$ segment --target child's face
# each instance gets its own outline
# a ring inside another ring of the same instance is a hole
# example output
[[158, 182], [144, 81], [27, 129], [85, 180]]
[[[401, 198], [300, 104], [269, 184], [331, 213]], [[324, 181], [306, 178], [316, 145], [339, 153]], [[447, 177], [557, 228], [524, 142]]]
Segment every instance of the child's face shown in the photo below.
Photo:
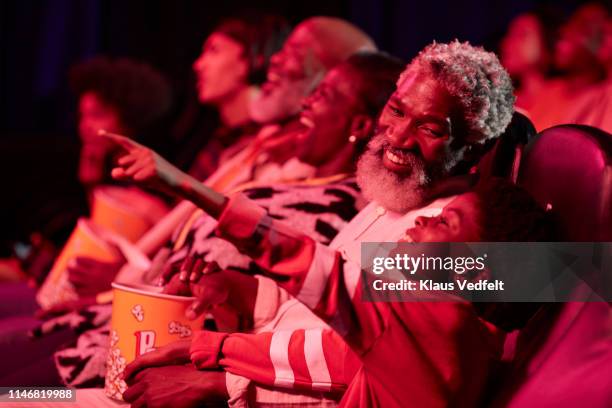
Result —
[[479, 211], [477, 196], [473, 193], [467, 193], [459, 196], [449, 203], [438, 216], [432, 217], [418, 217], [415, 221], [415, 227], [408, 229], [405, 236], [401, 241], [408, 242], [476, 242], [480, 241]]

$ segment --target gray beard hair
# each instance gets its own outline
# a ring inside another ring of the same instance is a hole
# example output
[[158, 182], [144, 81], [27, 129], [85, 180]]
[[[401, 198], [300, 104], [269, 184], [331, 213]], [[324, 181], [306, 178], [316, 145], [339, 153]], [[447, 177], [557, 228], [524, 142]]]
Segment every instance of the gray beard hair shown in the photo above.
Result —
[[408, 157], [412, 164], [412, 170], [409, 175], [401, 176], [387, 169], [383, 164], [383, 157], [385, 144], [383, 135], [373, 137], [368, 145], [368, 149], [361, 156], [357, 165], [357, 182], [365, 198], [369, 201], [375, 201], [386, 209], [394, 212], [403, 213], [420, 206], [424, 203], [426, 190], [431, 182], [431, 178], [427, 173], [424, 162], [414, 154]]

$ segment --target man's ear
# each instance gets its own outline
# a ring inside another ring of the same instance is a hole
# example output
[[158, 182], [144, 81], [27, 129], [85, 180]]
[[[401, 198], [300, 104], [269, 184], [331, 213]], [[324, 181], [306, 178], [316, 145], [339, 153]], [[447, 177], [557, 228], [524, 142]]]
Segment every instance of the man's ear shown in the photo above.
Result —
[[351, 119], [350, 128], [350, 135], [355, 137], [355, 141], [363, 140], [369, 138], [373, 132], [374, 126], [374, 120], [369, 115], [363, 114], [357, 114]]

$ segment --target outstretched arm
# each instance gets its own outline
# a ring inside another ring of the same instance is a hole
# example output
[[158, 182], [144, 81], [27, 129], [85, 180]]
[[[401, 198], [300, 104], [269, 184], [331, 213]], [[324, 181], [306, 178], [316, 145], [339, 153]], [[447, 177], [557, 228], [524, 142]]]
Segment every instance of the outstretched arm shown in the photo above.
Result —
[[192, 201], [210, 215], [219, 219], [218, 231], [220, 236], [235, 244], [244, 253], [250, 256], [286, 289], [340, 333], [356, 351], [365, 350], [383, 329], [384, 317], [378, 307], [363, 303], [356, 294], [360, 275], [360, 266], [343, 260], [338, 252], [326, 246], [317, 243], [311, 238], [286, 224], [267, 216], [266, 211], [241, 195], [232, 196], [231, 201], [223, 195], [207, 187], [179, 170], [156, 153], [126, 137], [105, 132], [104, 134], [128, 153], [119, 159], [119, 166], [111, 172], [114, 178], [156, 185]]
[[99, 135], [105, 137], [124, 150], [125, 154], [118, 159], [117, 166], [112, 171], [111, 176], [117, 180], [132, 181], [139, 184], [153, 187], [191, 201], [216, 219], [221, 213], [227, 200], [225, 196], [209, 188], [173, 165], [151, 149], [138, 143], [127, 137], [102, 130], [99, 130]]

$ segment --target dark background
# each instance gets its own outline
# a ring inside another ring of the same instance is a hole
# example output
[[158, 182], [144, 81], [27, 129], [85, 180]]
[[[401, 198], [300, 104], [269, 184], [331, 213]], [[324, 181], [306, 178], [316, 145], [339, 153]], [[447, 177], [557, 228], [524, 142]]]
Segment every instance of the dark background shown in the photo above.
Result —
[[[46, 216], [39, 211], [43, 204], [55, 213], [68, 203], [67, 197], [76, 197], [79, 193], [75, 175], [78, 151], [78, 140], [75, 129], [75, 100], [67, 87], [67, 70], [74, 63], [95, 55], [128, 56], [146, 61], [158, 68], [170, 78], [180, 97], [191, 88], [191, 63], [197, 57], [203, 40], [220, 18], [250, 9], [274, 12], [284, 15], [294, 24], [311, 15], [330, 15], [343, 17], [357, 24], [374, 38], [381, 49], [408, 60], [425, 45], [434, 40], [444, 42], [456, 38], [484, 45], [487, 49], [494, 50], [509, 21], [518, 14], [528, 10], [540, 2], [532, 0], [462, 0], [309, 0], [262, 1], [252, 0], [146, 0], [24, 0], [2, 0], [0, 4], [0, 174], [2, 178], [0, 216], [0, 241], [16, 237], [23, 238]], [[549, 1], [568, 13], [582, 2], [570, 0]]]

